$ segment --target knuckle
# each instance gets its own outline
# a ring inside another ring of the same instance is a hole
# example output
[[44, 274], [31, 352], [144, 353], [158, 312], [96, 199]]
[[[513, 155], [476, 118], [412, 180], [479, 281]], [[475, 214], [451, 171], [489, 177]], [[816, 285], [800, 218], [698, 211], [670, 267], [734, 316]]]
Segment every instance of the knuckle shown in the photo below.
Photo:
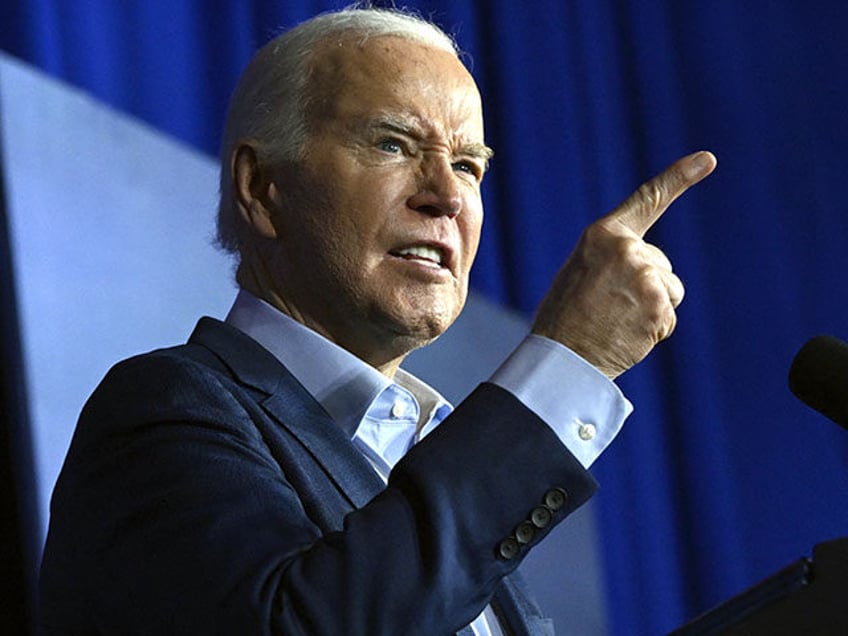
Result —
[[658, 332], [657, 337], [658, 341], [664, 340], [671, 336], [675, 329], [677, 324], [677, 318], [676, 314], [672, 309], [667, 315], [664, 322]]
[[678, 307], [685, 297], [685, 287], [682, 281], [676, 276], [672, 275], [670, 285], [670, 296], [673, 307]]
[[606, 223], [602, 220], [592, 224], [585, 228], [582, 238], [583, 242], [592, 245], [597, 245], [609, 240], [612, 233]]
[[620, 257], [626, 262], [637, 268], [641, 269], [649, 266], [645, 262], [642, 240], [628, 237], [624, 237], [620, 239], [618, 249]]
[[640, 200], [642, 204], [649, 212], [654, 213], [658, 212], [663, 208], [665, 200], [665, 189], [661, 181], [654, 179], [641, 185], [637, 191]]
[[656, 319], [663, 312], [668, 305], [669, 298], [666, 286], [663, 281], [660, 272], [654, 267], [650, 265], [644, 265], [638, 269], [636, 281], [637, 293], [649, 313], [649, 318]]
[[643, 242], [637, 238], [623, 236], [618, 238], [613, 248], [614, 250], [613, 254], [616, 261], [616, 266], [621, 268], [625, 271], [635, 272], [637, 276], [643, 275], [646, 269], [652, 268], [650, 260], [646, 258]]
[[672, 271], [672, 266], [671, 262], [665, 253], [659, 247], [646, 242], [645, 247], [646, 252], [656, 266], [660, 267], [670, 272]]

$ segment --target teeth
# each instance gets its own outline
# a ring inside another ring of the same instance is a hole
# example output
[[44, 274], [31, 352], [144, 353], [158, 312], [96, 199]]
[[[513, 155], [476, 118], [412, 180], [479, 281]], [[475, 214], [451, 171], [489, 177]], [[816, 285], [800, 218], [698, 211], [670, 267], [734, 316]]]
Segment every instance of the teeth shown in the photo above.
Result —
[[413, 257], [433, 262], [434, 264], [441, 265], [442, 258], [441, 253], [437, 248], [426, 246], [413, 246], [398, 251], [398, 254], [405, 257]]

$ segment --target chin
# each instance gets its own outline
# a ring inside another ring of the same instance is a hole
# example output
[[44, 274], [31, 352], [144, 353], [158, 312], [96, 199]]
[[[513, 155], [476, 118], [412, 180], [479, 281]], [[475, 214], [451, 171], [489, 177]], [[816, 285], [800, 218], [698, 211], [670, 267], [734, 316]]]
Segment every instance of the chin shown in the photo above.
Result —
[[457, 311], [429, 312], [414, 316], [408, 316], [402, 321], [402, 325], [398, 331], [399, 335], [403, 334], [412, 340], [416, 340], [421, 342], [415, 348], [426, 345], [435, 340], [440, 336], [452, 325], [459, 313], [458, 309]]
[[404, 341], [409, 351], [425, 345], [433, 341], [443, 334], [453, 323], [460, 313], [464, 303], [464, 298], [426, 297], [414, 296], [410, 298], [397, 298], [392, 302], [380, 304], [381, 316], [378, 322], [382, 322], [398, 343]]

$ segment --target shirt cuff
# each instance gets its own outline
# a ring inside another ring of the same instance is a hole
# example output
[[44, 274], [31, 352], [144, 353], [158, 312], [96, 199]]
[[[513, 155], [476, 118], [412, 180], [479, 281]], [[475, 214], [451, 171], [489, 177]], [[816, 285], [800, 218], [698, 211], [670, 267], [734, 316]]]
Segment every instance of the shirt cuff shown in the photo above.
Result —
[[597, 369], [571, 350], [557, 342], [541, 336], [529, 334], [502, 365], [495, 372], [489, 381], [510, 392], [545, 422], [587, 470], [619, 432], [633, 407], [614, 383]]

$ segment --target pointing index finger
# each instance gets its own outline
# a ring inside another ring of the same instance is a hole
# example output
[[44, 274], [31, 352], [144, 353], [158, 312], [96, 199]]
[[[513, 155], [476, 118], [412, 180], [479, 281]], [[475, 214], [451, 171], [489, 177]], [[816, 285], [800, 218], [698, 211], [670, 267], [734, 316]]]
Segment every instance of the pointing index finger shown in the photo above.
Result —
[[642, 238], [671, 204], [690, 187], [703, 179], [713, 171], [717, 164], [715, 156], [707, 151], [700, 151], [679, 159], [661, 173], [646, 182], [606, 217], [608, 220], [620, 223]]

